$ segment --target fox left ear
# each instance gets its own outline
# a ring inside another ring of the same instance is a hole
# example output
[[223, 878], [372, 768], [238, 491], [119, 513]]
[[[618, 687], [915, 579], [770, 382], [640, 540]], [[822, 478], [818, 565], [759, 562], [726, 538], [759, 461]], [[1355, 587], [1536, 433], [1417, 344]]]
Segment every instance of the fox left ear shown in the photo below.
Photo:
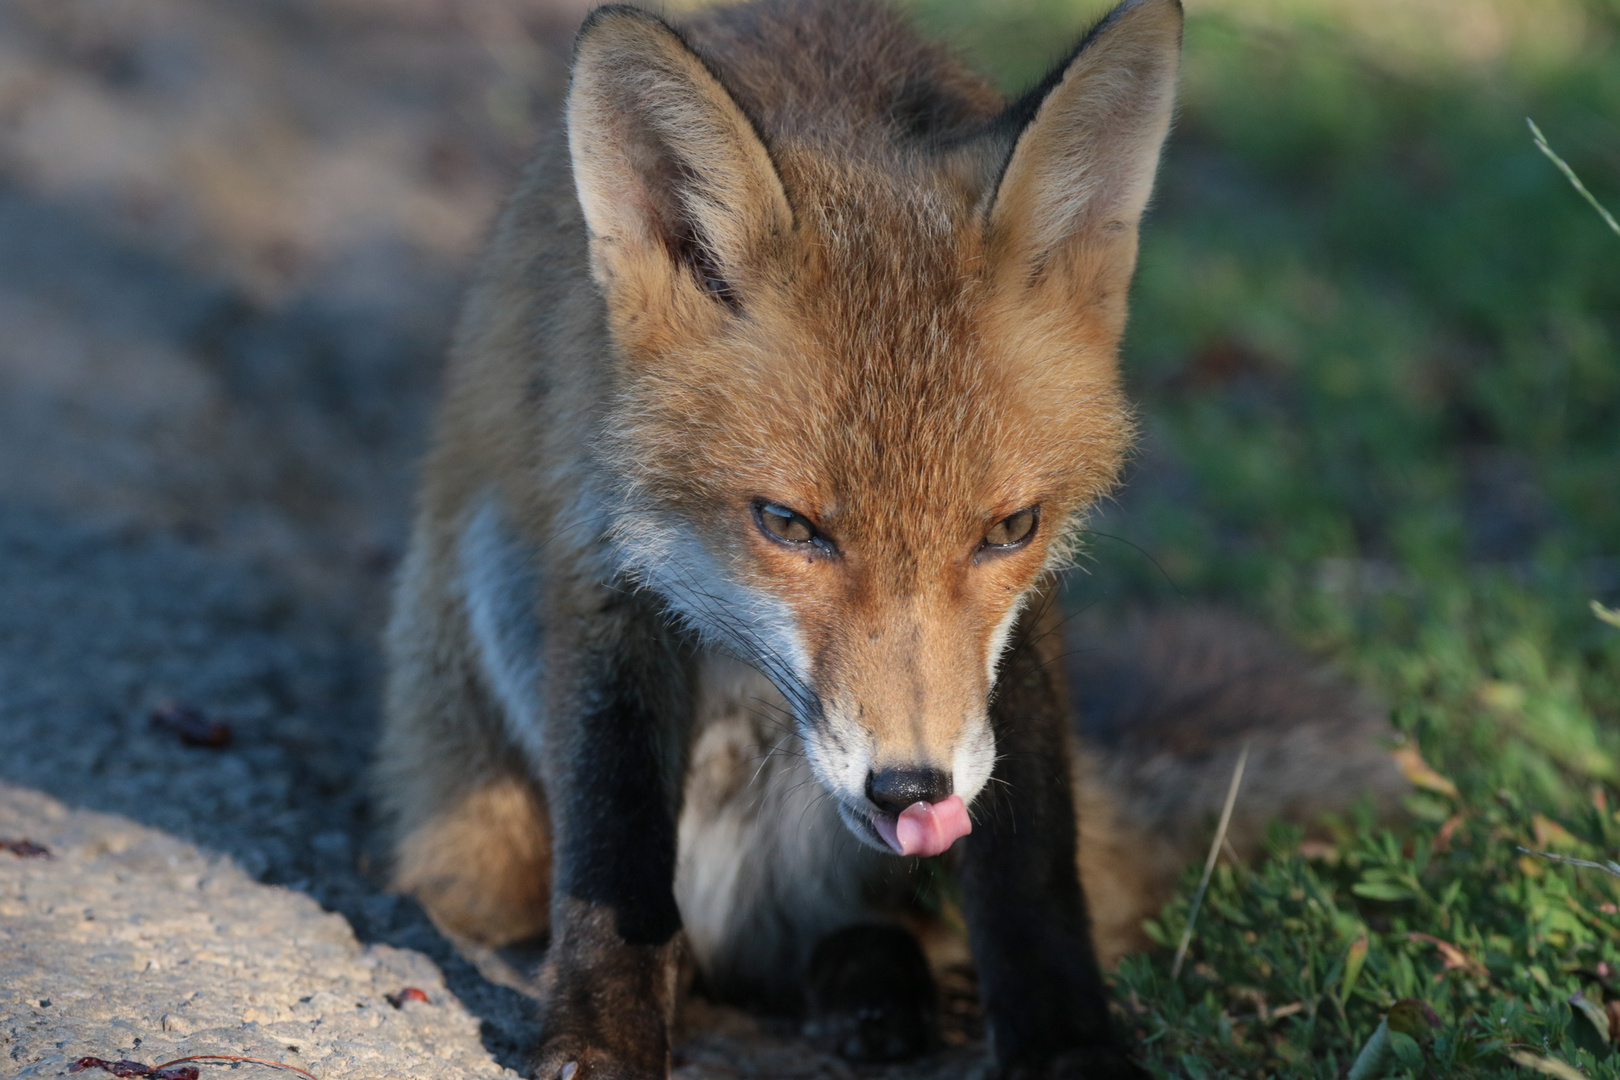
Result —
[[1125, 293], [1135, 266], [1138, 224], [1150, 196], [1159, 153], [1170, 124], [1183, 23], [1179, 0], [1125, 0], [1092, 29], [1072, 56], [1002, 116], [1002, 126], [1017, 132], [989, 206], [987, 224], [990, 249], [1002, 280], [1026, 287], [1062, 289], [1062, 296], [1117, 320], [1116, 332], [1123, 327]]
[[706, 64], [669, 26], [647, 11], [612, 4], [593, 11], [579, 33], [566, 109], [568, 134], [576, 189], [589, 234], [592, 277], [631, 309], [670, 303], [698, 318], [717, 303], [736, 303], [735, 289], [765, 248], [792, 231], [792, 211], [770, 155], [748, 117]]

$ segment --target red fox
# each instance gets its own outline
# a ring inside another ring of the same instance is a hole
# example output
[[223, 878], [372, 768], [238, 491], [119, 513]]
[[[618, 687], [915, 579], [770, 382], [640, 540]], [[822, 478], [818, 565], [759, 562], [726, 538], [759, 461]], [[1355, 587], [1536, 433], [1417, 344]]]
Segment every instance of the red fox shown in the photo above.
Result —
[[[1116, 363], [1142, 218], [1171, 114], [1183, 21], [1179, 0], [1125, 0], [1037, 87], [1011, 103], [876, 0], [754, 0], [671, 24], [632, 6], [599, 7], [578, 33], [562, 138], [541, 153], [505, 210], [462, 317], [388, 640], [387, 718], [379, 770], [395, 837], [395, 879], [450, 929], [492, 943], [548, 933], [535, 1075], [550, 1080], [665, 1077], [682, 951], [712, 994], [813, 1013], [812, 1023], [852, 1058], [889, 1059], [926, 1049], [934, 1020], [927, 964], [900, 916], [916, 892], [920, 858], [950, 852], [999, 1076], [1138, 1076], [1111, 1027], [1098, 956], [1115, 958], [1189, 852], [1243, 731], [1257, 730], [1255, 815], [1316, 806], [1312, 793], [1381, 784], [1371, 715], [1346, 692], [1273, 659], [1227, 661], [1228, 626], [1186, 617], [1151, 623], [1111, 668], [1076, 668], [1084, 689], [1114, 694], [1085, 719], [1098, 749], [1079, 752], [1052, 581], [1074, 554], [1087, 508], [1113, 485], [1132, 430]], [[1257, 679], [1278, 687], [1279, 705], [1246, 688]]]

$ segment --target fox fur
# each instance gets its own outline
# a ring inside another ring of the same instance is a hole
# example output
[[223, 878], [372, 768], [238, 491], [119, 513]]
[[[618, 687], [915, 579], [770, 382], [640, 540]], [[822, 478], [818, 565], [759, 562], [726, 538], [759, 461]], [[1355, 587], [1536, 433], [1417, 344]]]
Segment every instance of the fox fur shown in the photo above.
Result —
[[1249, 739], [1264, 766], [1236, 836], [1248, 843], [1267, 814], [1322, 810], [1321, 795], [1392, 784], [1377, 758], [1377, 717], [1349, 692], [1250, 634], [1263, 663], [1225, 648], [1225, 618], [1151, 620], [1066, 666], [1051, 577], [1072, 556], [1087, 508], [1113, 484], [1132, 429], [1115, 362], [1143, 212], [1171, 114], [1181, 26], [1178, 0], [1125, 0], [1031, 93], [1011, 103], [877, 0], [753, 0], [670, 24], [634, 7], [598, 8], [580, 31], [562, 136], [542, 151], [506, 207], [463, 312], [387, 640], [388, 686], [378, 785], [393, 829], [395, 882], [453, 931], [490, 944], [549, 934], [536, 1076], [564, 1078], [665, 1076], [679, 954], [687, 950], [713, 993], [791, 1009], [817, 947], [857, 924], [893, 925], [916, 890], [917, 860], [895, 855], [901, 806], [948, 845], [947, 809], [966, 803], [973, 830], [954, 849], [995, 1055], [1003, 1075], [1135, 1075], [1110, 1029], [1097, 963], [1138, 944], [1136, 929], [1197, 845], [1237, 743]]

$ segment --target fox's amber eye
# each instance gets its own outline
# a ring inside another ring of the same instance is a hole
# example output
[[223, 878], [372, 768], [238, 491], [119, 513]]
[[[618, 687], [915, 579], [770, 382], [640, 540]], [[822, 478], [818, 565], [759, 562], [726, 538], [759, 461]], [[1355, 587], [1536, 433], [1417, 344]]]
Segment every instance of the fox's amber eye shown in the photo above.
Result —
[[1039, 506], [1033, 506], [1022, 509], [1000, 521], [989, 530], [984, 539], [984, 546], [993, 549], [1009, 549], [1021, 546], [1029, 541], [1035, 532], [1039, 517]]
[[817, 531], [807, 518], [793, 510], [778, 504], [761, 502], [755, 504], [755, 518], [760, 528], [772, 538], [789, 544], [806, 544], [817, 540]]

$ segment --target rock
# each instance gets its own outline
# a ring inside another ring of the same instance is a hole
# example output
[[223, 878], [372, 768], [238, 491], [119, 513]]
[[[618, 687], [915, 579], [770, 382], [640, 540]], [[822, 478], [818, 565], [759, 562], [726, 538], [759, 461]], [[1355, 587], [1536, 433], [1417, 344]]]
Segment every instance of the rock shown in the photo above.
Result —
[[[21, 858], [0, 851], [0, 1076], [56, 1077], [77, 1057], [130, 1058], [152, 1065], [196, 1054], [251, 1056], [295, 1065], [326, 1079], [400, 1077], [465, 1080], [517, 1076], [497, 1064], [480, 1041], [479, 1021], [450, 993], [437, 966], [420, 952], [378, 944], [361, 946], [345, 920], [301, 893], [257, 883], [229, 860], [116, 815], [70, 809], [39, 791], [0, 783], [0, 836], [26, 838], [49, 849], [51, 857]], [[421, 988], [430, 1000], [395, 1009], [384, 999], [407, 985]]]

